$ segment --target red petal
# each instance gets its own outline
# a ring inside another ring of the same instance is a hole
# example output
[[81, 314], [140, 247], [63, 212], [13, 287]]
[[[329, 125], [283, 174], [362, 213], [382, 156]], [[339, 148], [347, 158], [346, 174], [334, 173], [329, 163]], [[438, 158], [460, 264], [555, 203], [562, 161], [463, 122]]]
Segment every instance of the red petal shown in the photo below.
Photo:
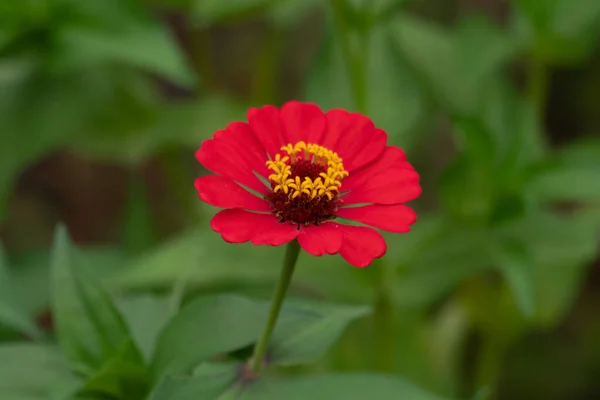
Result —
[[384, 239], [378, 232], [371, 228], [358, 226], [339, 225], [339, 229], [341, 229], [343, 234], [343, 244], [340, 253], [347, 262], [357, 267], [361, 268], [370, 265], [375, 258], [382, 257], [386, 251], [386, 244]]
[[300, 141], [307, 143], [319, 143], [325, 130], [326, 124], [326, 119], [321, 109], [316, 104], [310, 103], [304, 103], [292, 101], [285, 104], [282, 108], [280, 116], [283, 128], [284, 137], [289, 144], [294, 144]]
[[329, 254], [331, 255], [339, 253], [342, 243], [342, 231], [338, 228], [338, 224], [332, 222], [328, 222], [317, 226], [312, 225], [301, 227], [300, 233], [298, 237], [298, 241], [301, 247], [307, 252], [315, 256], [321, 256], [325, 254]]
[[260, 181], [252, 171], [252, 166], [247, 164], [243, 159], [239, 157], [238, 152], [230, 143], [223, 139], [227, 133], [222, 133], [218, 139], [211, 139], [203, 142], [200, 149], [196, 153], [196, 158], [205, 168], [215, 173], [232, 179], [248, 187], [261, 193], [267, 193], [268, 189], [265, 184]]
[[226, 134], [222, 136], [222, 139], [227, 141], [236, 151], [236, 155], [245, 161], [248, 166], [255, 171], [266, 178], [271, 173], [265, 164], [268, 158], [265, 150], [255, 136], [248, 124], [241, 122], [233, 122], [226, 127]]
[[419, 184], [419, 176], [412, 166], [406, 161], [405, 153], [399, 148], [392, 146], [387, 146], [383, 154], [375, 161], [352, 173], [342, 181], [341, 192], [350, 191], [342, 197], [344, 204], [372, 203], [381, 204], [394, 204], [406, 202], [417, 198], [421, 193], [421, 188]]
[[214, 206], [224, 208], [237, 208], [258, 211], [271, 212], [270, 207], [268, 202], [252, 194], [246, 190], [229, 178], [217, 175], [199, 177], [195, 182], [195, 187], [198, 193], [200, 199]]
[[363, 223], [385, 231], [400, 233], [410, 232], [410, 227], [417, 219], [416, 213], [409, 207], [403, 204], [394, 204], [392, 205], [370, 205], [361, 207], [343, 208], [339, 209], [337, 213], [339, 217]]
[[351, 172], [373, 160], [383, 152], [386, 146], [387, 136], [383, 130], [375, 128], [372, 121], [368, 118], [358, 113], [349, 113], [343, 110], [331, 110], [326, 114], [328, 126], [326, 134], [322, 142], [324, 146], [337, 152], [342, 159], [344, 166], [347, 171]]
[[247, 114], [248, 122], [255, 136], [269, 155], [275, 159], [275, 155], [281, 152], [281, 147], [285, 145], [282, 133], [282, 128], [280, 118], [280, 110], [273, 106], [266, 106], [259, 108], [251, 108]]
[[227, 209], [216, 214], [211, 221], [211, 226], [213, 230], [221, 234], [224, 240], [230, 243], [243, 243], [249, 241], [256, 245], [265, 245], [278, 246], [286, 243], [296, 238], [299, 233], [297, 226], [287, 223], [279, 223], [276, 217], [272, 214], [260, 214], [238, 209]]

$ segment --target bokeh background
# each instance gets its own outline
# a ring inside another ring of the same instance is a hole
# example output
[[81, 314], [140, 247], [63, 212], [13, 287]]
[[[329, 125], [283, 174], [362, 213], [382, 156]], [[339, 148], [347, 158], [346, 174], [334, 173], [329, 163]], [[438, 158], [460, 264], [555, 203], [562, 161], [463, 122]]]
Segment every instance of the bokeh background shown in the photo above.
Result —
[[[600, 399], [600, 104], [600, 2], [596, 0], [168, 0], [6, 0], [0, 4], [0, 230], [3, 253], [2, 271], [10, 276], [24, 313], [45, 329], [52, 330], [52, 317], [48, 310], [48, 254], [57, 222], [65, 222], [74, 240], [89, 257], [94, 272], [114, 291], [163, 293], [186, 281], [186, 293], [234, 291], [267, 298], [276, 277], [282, 249], [227, 245], [207, 227], [213, 210], [200, 204], [193, 187], [193, 178], [205, 173], [193, 157], [201, 142], [231, 121], [244, 120], [246, 108], [298, 99], [315, 102], [325, 109], [339, 107], [364, 112], [388, 132], [390, 143], [403, 147], [421, 175], [424, 194], [413, 204], [420, 218], [409, 235], [388, 235], [389, 255], [369, 268], [357, 271], [337, 256], [315, 259], [302, 255], [292, 291], [297, 295], [343, 302], [374, 304], [375, 314], [352, 325], [340, 342], [314, 369], [371, 370], [398, 373], [435, 392], [457, 398], [536, 399]], [[2, 307], [4, 286], [0, 291], [0, 338], [7, 341], [21, 337]]]

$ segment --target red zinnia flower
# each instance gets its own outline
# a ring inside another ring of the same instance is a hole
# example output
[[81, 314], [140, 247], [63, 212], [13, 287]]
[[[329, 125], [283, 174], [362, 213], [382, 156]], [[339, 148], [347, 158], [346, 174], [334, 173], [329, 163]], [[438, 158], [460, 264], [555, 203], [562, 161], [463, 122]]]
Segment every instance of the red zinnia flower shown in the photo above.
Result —
[[200, 199], [214, 206], [224, 208], [212, 218], [211, 227], [230, 243], [250, 242], [256, 245], [282, 245], [296, 238], [304, 250], [315, 256], [339, 253], [351, 264], [362, 268], [385, 254], [386, 244], [380, 233], [370, 227], [341, 224], [340, 219], [352, 220], [385, 231], [401, 233], [409, 231], [416, 218], [415, 211], [402, 203], [415, 199], [421, 192], [418, 174], [406, 160], [406, 155], [400, 148], [386, 145], [387, 136], [384, 131], [375, 127], [370, 119], [362, 115], [337, 109], [324, 113], [316, 104], [295, 102], [286, 103], [281, 109], [271, 106], [249, 109], [247, 123], [235, 122], [215, 133], [214, 138], [204, 141], [195, 156], [205, 168], [217, 174], [198, 178], [195, 183]]

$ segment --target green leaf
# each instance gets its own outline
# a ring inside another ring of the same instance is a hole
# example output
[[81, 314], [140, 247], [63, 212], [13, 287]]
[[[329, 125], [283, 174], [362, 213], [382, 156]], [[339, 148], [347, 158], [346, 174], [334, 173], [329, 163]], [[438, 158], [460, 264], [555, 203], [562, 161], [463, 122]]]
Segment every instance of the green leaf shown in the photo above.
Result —
[[557, 167], [536, 175], [529, 183], [527, 188], [535, 198], [543, 202], [567, 201], [586, 202], [596, 202], [600, 201], [600, 167], [593, 168], [563, 167]]
[[[423, 307], [441, 299], [455, 289], [457, 285], [467, 278], [489, 270], [492, 264], [489, 249], [491, 234], [486, 228], [457, 228], [453, 222], [446, 222], [443, 230], [437, 232], [421, 253], [418, 257], [411, 258], [403, 270], [394, 286], [393, 299], [400, 307]], [[475, 253], [473, 249], [479, 249]]]
[[487, 86], [485, 95], [479, 107], [478, 115], [483, 125], [494, 137], [494, 144], [502, 163], [501, 169], [507, 180], [513, 179], [522, 174], [523, 170], [539, 160], [544, 154], [546, 150], [546, 145], [541, 125], [533, 105], [520, 98], [516, 91], [509, 82], [503, 79], [496, 79]]
[[160, 377], [188, 373], [196, 366], [213, 356], [239, 349], [252, 343], [258, 337], [265, 320], [267, 307], [265, 303], [255, 302], [242, 297], [230, 295], [218, 295], [199, 298], [185, 305], [179, 313], [170, 321], [161, 334], [156, 347], [152, 364], [155, 376]]
[[311, 304], [308, 308], [306, 303], [287, 301], [288, 306], [285, 311], [289, 313], [294, 312], [290, 317], [290, 321], [286, 324], [284, 318], [280, 321], [273, 337], [269, 352], [269, 357], [275, 364], [290, 365], [308, 363], [321, 357], [339, 339], [349, 323], [368, 314], [370, 310], [369, 307], [359, 306], [345, 306], [322, 304]]
[[[365, 61], [366, 85], [368, 87], [365, 112], [372, 118], [376, 126], [386, 130], [392, 143], [406, 147], [413, 145], [416, 138], [414, 134], [416, 126], [424, 117], [426, 112], [426, 99], [414, 75], [406, 62], [396, 50], [388, 28], [384, 26], [376, 26], [370, 33], [367, 39], [368, 54], [364, 54], [360, 57]], [[325, 109], [342, 108], [349, 110], [356, 110], [356, 105], [353, 100], [352, 84], [344, 58], [341, 53], [339, 39], [330, 26], [330, 30], [314, 63], [306, 84], [304, 98], [317, 103]], [[353, 43], [355, 50], [361, 49], [360, 44]]]
[[484, 92], [482, 88], [518, 51], [519, 45], [515, 38], [509, 37], [493, 26], [485, 19], [473, 16], [464, 18], [460, 23], [456, 34], [414, 18], [404, 16], [393, 21], [393, 36], [400, 51], [414, 68], [420, 73], [441, 103], [455, 112], [473, 114]]
[[237, 388], [233, 386], [240, 372], [241, 366], [237, 364], [215, 364], [207, 363], [201, 365], [196, 369], [191, 377], [165, 377], [156, 387], [152, 392], [148, 399], [149, 400], [229, 400], [227, 396], [237, 392]]
[[595, 47], [597, 38], [600, 33], [600, 4], [594, 0], [518, 0], [516, 3], [514, 25], [517, 30], [528, 43], [535, 55], [547, 63], [560, 65], [565, 64], [569, 65], [580, 62], [589, 56]]
[[574, 213], [570, 216], [551, 213], [546, 211], [536, 211], [529, 214], [524, 218], [502, 228], [499, 233], [507, 237], [512, 237], [522, 242], [531, 253], [534, 265], [534, 281], [536, 285], [536, 322], [543, 325], [551, 325], [560, 322], [574, 300], [583, 278], [586, 267], [594, 258], [598, 251], [597, 237], [599, 226], [598, 219], [591, 218], [585, 213]]
[[[88, 275], [82, 255], [73, 248], [65, 227], [61, 225], [56, 229], [51, 261], [51, 298], [58, 341], [63, 351], [75, 368], [89, 375], [103, 366], [106, 362], [122, 352], [123, 346], [130, 341], [128, 329], [112, 300], [99, 283]], [[137, 350], [131, 352], [136, 355], [134, 361], [140, 361], [141, 357]]]
[[150, 388], [150, 374], [148, 368], [140, 362], [136, 347], [133, 342], [126, 342], [115, 356], [105, 362], [104, 365], [89, 378], [82, 389], [88, 391], [121, 399], [141, 399], [146, 397]]
[[170, 304], [165, 298], [147, 295], [122, 299], [118, 304], [120, 310], [128, 326], [134, 341], [147, 361], [151, 360], [154, 350], [157, 341], [160, 333], [167, 323], [171, 316]]
[[15, 292], [15, 288], [12, 277], [7, 265], [3, 247], [0, 244], [0, 324], [4, 324], [18, 331], [26, 334], [34, 338], [38, 339], [43, 335], [30, 318], [25, 309], [21, 304]]
[[278, 399], [295, 400], [304, 400], [309, 398], [316, 400], [328, 400], [336, 398], [347, 400], [363, 400], [368, 398], [386, 400], [408, 399], [413, 400], [442, 400], [439, 396], [429, 393], [411, 383], [396, 377], [363, 373], [329, 373], [329, 374], [310, 376], [278, 381], [261, 381], [249, 387], [240, 398], [244, 400], [274, 400]]
[[156, 22], [149, 21], [145, 23], [134, 22], [121, 26], [119, 30], [93, 29], [76, 26], [60, 30], [56, 39], [61, 52], [59, 57], [53, 66], [56, 70], [69, 71], [73, 69], [77, 70], [107, 63], [116, 63], [142, 69], [162, 76], [182, 85], [193, 86], [196, 80], [193, 72], [188, 66], [176, 43], [164, 26]]
[[535, 274], [535, 266], [533, 260], [526, 247], [521, 243], [515, 241], [499, 240], [491, 251], [492, 258], [503, 275], [515, 298], [516, 304], [523, 316], [530, 318], [534, 316], [536, 307], [535, 302], [536, 299], [534, 278]]
[[543, 202], [568, 201], [597, 203], [600, 199], [600, 165], [598, 161], [600, 157], [600, 143], [596, 140], [584, 140], [570, 145], [562, 149], [552, 158], [550, 166], [541, 170], [531, 178], [527, 188], [535, 198]]
[[0, 344], [0, 398], [13, 400], [63, 400], [78, 387], [78, 379], [70, 372], [66, 362], [58, 350], [54, 347], [23, 343], [17, 344]]

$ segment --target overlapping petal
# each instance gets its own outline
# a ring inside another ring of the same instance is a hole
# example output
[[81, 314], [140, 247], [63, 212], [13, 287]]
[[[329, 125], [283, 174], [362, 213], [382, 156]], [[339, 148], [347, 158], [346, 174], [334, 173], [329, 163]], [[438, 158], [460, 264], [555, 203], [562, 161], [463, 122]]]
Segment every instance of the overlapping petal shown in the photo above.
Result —
[[[234, 147], [221, 137], [221, 138], [207, 140], [203, 142], [201, 147], [196, 153], [197, 160], [207, 169], [215, 173], [232, 179], [260, 193], [266, 193], [267, 189], [266, 185], [258, 179], [252, 170], [252, 165], [247, 164], [244, 159], [239, 157], [236, 152]], [[227, 134], [223, 131], [223, 136]]]
[[352, 226], [339, 224], [339, 228], [342, 232], [343, 236], [343, 242], [340, 253], [347, 262], [359, 268], [365, 267], [371, 264], [374, 259], [382, 257], [386, 251], [386, 244], [384, 239], [381, 234], [371, 228], [358, 226]]
[[238, 209], [226, 209], [216, 214], [211, 221], [211, 226], [213, 230], [221, 234], [224, 240], [230, 243], [243, 243], [249, 241], [256, 245], [266, 245], [277, 246], [285, 244], [292, 240], [296, 239], [299, 233], [298, 228], [292, 224], [286, 223], [280, 223], [273, 214], [261, 214]]
[[215, 175], [211, 175], [198, 178], [195, 182], [195, 187], [198, 192], [199, 198], [207, 203], [220, 208], [236, 208], [243, 209], [266, 212], [270, 212], [270, 206], [267, 201], [254, 195], [236, 183], [231, 179], [223, 176]]
[[416, 213], [409, 207], [403, 204], [395, 204], [389, 205], [376, 204], [358, 207], [340, 208], [337, 214], [339, 217], [363, 223], [385, 231], [399, 233], [405, 233], [410, 231], [410, 227], [417, 219]]
[[279, 153], [282, 146], [286, 144], [283, 135], [279, 109], [273, 106], [264, 106], [260, 108], [252, 108], [247, 112], [248, 123], [252, 130], [256, 138], [271, 158], [275, 158], [275, 155]]
[[265, 163], [266, 157], [266, 151], [256, 137], [248, 124], [241, 122], [234, 122], [228, 125], [223, 135], [218, 139], [226, 141], [234, 150], [235, 158], [239, 158], [254, 171], [266, 178], [270, 173]]
[[380, 157], [369, 164], [351, 174], [343, 181], [342, 192], [350, 191], [342, 197], [344, 204], [359, 204], [364, 203], [387, 204], [396, 204], [411, 201], [420, 195], [422, 190], [419, 184], [419, 175], [409, 163], [405, 161], [406, 157], [403, 151], [396, 147], [388, 146]]
[[339, 253], [343, 240], [342, 232], [337, 224], [333, 222], [327, 222], [322, 224], [305, 226], [301, 227], [300, 233], [298, 237], [298, 241], [301, 247], [307, 252], [315, 256], [321, 256], [327, 254], [333, 255]]
[[350, 173], [373, 160], [382, 153], [386, 145], [387, 136], [383, 130], [375, 128], [372, 121], [368, 118], [358, 113], [350, 113], [344, 110], [336, 109], [326, 112], [327, 122], [327, 130], [322, 145], [335, 151], [343, 159], [344, 167]]
[[316, 105], [311, 103], [304, 103], [292, 101], [285, 104], [282, 108], [280, 116], [283, 132], [284, 144], [294, 144], [301, 141], [308, 143], [319, 143], [325, 131], [326, 125], [326, 119], [324, 114], [320, 108]]

